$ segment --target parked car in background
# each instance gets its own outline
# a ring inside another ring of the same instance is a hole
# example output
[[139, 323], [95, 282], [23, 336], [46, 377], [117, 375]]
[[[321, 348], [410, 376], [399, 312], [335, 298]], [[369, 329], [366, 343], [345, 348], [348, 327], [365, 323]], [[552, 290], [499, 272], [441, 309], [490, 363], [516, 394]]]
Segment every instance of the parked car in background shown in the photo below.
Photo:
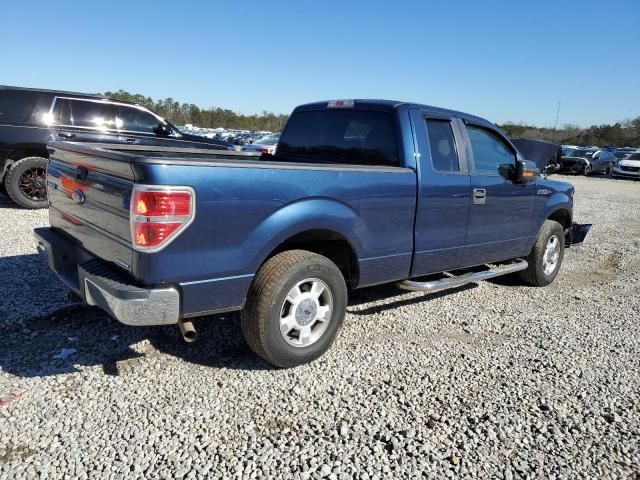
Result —
[[596, 173], [596, 172], [609, 174], [612, 168], [615, 161], [617, 160], [614, 154], [604, 149], [596, 151], [589, 160], [590, 164], [590, 170], [585, 174], [588, 175], [591, 173]]
[[570, 149], [568, 154], [561, 156], [559, 173], [566, 173], [581, 174], [588, 175], [590, 172], [590, 165], [589, 160], [593, 153], [592, 149], [584, 148]]
[[640, 152], [628, 154], [625, 158], [617, 160], [613, 165], [610, 174], [613, 177], [617, 177], [640, 178]]
[[226, 142], [182, 133], [169, 122], [147, 109], [139, 105], [113, 100], [103, 96], [59, 91], [0, 86], [0, 181], [11, 199], [25, 208], [42, 208], [47, 206], [46, 185], [45, 175], [48, 155], [47, 143], [53, 140], [62, 140], [86, 143], [108, 143], [113, 147], [119, 144], [130, 150], [142, 150], [147, 146], [207, 149], [228, 149], [233, 147]]
[[242, 151], [251, 151], [258, 152], [271, 155], [275, 154], [276, 149], [279, 139], [279, 135], [274, 135], [255, 140], [257, 143], [246, 144], [242, 147]]

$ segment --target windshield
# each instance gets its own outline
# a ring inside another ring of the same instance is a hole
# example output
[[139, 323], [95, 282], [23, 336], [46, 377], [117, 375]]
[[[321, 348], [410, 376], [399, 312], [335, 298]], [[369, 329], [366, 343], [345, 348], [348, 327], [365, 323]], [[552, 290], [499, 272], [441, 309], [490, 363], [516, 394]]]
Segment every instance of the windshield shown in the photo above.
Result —
[[570, 156], [577, 157], [586, 158], [586, 157], [591, 155], [593, 153], [592, 152], [585, 150], [574, 150], [570, 155]]
[[630, 160], [640, 160], [640, 153], [633, 153], [627, 158], [625, 159]]

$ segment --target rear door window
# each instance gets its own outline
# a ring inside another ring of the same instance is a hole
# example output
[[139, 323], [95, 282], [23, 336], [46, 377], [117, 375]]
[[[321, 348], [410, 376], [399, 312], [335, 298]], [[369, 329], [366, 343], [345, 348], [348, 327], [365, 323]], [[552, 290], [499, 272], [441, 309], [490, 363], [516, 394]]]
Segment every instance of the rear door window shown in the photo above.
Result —
[[90, 128], [101, 130], [116, 130], [116, 125], [117, 107], [109, 103], [98, 101], [90, 101], [74, 99], [69, 99], [71, 121], [70, 125], [77, 127]]
[[367, 165], [383, 165], [396, 166], [400, 164], [393, 116], [389, 113], [373, 111], [355, 110], [321, 110], [297, 112], [290, 118], [280, 139], [276, 160], [310, 162]]
[[452, 127], [450, 121], [446, 120], [426, 119], [426, 123], [427, 131], [431, 153], [432, 166], [437, 172], [451, 173], [460, 172], [460, 166]]
[[53, 95], [41, 92], [14, 90], [6, 90], [0, 89], [0, 124], [23, 124], [45, 126], [45, 114], [49, 112], [51, 104], [53, 99]]

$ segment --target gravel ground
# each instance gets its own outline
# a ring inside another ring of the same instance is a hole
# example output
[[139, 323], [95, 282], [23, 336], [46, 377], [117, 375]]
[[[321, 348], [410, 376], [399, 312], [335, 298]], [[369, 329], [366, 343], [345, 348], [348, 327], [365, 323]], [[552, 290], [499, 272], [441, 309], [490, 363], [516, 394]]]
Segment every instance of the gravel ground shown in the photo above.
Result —
[[243, 343], [236, 314], [199, 320], [200, 338], [194, 345], [181, 342], [176, 327], [134, 328], [121, 325], [95, 310], [65, 304], [65, 291], [35, 256], [31, 228], [46, 224], [46, 211], [27, 212], [0, 201], [0, 220], [4, 235], [0, 244], [1, 315], [0, 385], [0, 478], [203, 478], [419, 478], [640, 478], [640, 193], [640, 183], [596, 178], [566, 177], [576, 185], [576, 220], [595, 224], [586, 245], [566, 251], [564, 268], [555, 283], [543, 289], [521, 287], [506, 279], [433, 295], [406, 293], [389, 286], [354, 292], [343, 330], [328, 355], [312, 364], [289, 370], [274, 370], [254, 356]]

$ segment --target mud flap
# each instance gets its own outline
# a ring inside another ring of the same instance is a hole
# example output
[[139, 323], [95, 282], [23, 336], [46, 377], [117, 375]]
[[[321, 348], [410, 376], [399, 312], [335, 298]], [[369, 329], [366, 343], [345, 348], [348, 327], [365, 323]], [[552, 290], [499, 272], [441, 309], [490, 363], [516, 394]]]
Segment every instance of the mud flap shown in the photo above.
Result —
[[582, 224], [572, 223], [567, 236], [567, 246], [572, 245], [578, 245], [583, 243], [586, 237], [592, 226], [592, 224]]

